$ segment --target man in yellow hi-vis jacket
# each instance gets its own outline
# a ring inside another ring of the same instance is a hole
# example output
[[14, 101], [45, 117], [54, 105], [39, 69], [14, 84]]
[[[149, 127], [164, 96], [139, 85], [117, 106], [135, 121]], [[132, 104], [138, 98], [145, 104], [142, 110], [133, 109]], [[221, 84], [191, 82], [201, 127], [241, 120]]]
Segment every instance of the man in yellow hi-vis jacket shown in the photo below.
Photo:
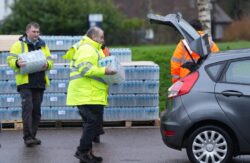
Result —
[[[37, 139], [36, 136], [41, 117], [41, 105], [45, 88], [49, 85], [49, 79], [45, 72], [46, 70], [50, 70], [53, 66], [53, 62], [50, 57], [50, 51], [44, 41], [40, 39], [39, 34], [40, 36], [40, 29], [39, 24], [33, 22], [26, 25], [26, 33], [20, 37], [18, 41], [14, 43], [10, 51], [10, 55], [6, 58], [9, 65], [15, 72], [15, 77], [16, 81], [17, 89], [20, 94], [22, 101], [22, 109], [23, 131], [23, 136], [24, 142], [28, 147], [41, 144], [41, 140]], [[20, 68], [26, 66], [26, 63], [18, 58], [18, 54], [25, 53], [41, 49], [47, 60], [47, 63], [43, 67], [43, 71], [27, 74], [20, 74]]]
[[101, 48], [104, 43], [104, 34], [103, 30], [97, 27], [93, 27], [88, 30], [86, 34], [80, 42], [72, 50], [72, 54], [70, 51], [65, 55], [65, 59], [70, 59], [70, 80], [68, 88], [67, 97], [67, 105], [73, 106], [77, 106], [82, 117], [82, 119], [86, 121], [85, 125], [83, 127], [83, 131], [82, 136], [80, 140], [80, 144], [77, 149], [75, 155], [80, 161], [85, 162], [102, 162], [102, 158], [93, 155], [92, 150], [92, 142], [98, 131], [100, 127], [100, 123], [102, 123], [102, 119], [104, 106], [108, 104], [107, 97], [108, 99], [108, 85], [103, 81], [101, 77], [106, 74], [107, 75], [112, 75], [116, 73], [107, 67], [100, 67], [97, 62], [105, 56]]

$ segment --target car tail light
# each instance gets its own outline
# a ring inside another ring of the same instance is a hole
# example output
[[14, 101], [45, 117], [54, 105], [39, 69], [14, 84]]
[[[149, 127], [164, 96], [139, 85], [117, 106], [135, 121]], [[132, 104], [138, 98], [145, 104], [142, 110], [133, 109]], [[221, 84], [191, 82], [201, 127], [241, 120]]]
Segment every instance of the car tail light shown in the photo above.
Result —
[[167, 130], [163, 131], [163, 134], [166, 136], [174, 136], [175, 135], [175, 131], [170, 130]]
[[179, 80], [172, 85], [168, 90], [168, 98], [172, 98], [175, 97], [189, 93], [189, 92], [192, 88], [197, 80], [199, 76], [199, 72], [197, 71], [195, 72], [194, 72], [187, 76]]

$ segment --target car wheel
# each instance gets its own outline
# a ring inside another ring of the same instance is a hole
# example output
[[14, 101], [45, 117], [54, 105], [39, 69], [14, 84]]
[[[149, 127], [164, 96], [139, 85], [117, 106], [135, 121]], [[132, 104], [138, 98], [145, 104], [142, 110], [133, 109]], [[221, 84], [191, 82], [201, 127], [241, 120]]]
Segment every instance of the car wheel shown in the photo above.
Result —
[[225, 163], [230, 162], [231, 159], [233, 154], [233, 144], [232, 140], [227, 132], [223, 129], [219, 127], [213, 126], [204, 126], [197, 129], [189, 136], [188, 140], [187, 149], [186, 147], [188, 157], [191, 162], [194, 163]]

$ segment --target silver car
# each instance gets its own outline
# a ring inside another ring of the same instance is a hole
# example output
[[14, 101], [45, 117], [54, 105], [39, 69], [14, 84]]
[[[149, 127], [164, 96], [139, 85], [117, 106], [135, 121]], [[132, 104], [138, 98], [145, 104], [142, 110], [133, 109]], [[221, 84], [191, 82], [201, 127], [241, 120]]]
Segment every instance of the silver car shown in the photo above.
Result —
[[[250, 126], [250, 49], [233, 50], [220, 52], [211, 55], [205, 46], [206, 44], [206, 38], [202, 38], [199, 45], [204, 47], [193, 47], [194, 51], [198, 49], [204, 49], [200, 51], [202, 60], [197, 65], [197, 69], [189, 75], [181, 79], [172, 85], [168, 91], [168, 102], [167, 109], [161, 113], [161, 132], [163, 141], [168, 147], [180, 150], [185, 147], [190, 161], [194, 163], [230, 163], [231, 158], [238, 155], [250, 154], [250, 131], [248, 127]], [[169, 25], [178, 30], [186, 30], [183, 35], [186, 40], [186, 34], [192, 36], [189, 31], [190, 26], [187, 28], [184, 27], [189, 25], [177, 14], [173, 14], [162, 17], [153, 15], [149, 16], [150, 22]], [[189, 43], [196, 41], [198, 39], [193, 37]], [[183, 21], [186, 23], [179, 23]]]

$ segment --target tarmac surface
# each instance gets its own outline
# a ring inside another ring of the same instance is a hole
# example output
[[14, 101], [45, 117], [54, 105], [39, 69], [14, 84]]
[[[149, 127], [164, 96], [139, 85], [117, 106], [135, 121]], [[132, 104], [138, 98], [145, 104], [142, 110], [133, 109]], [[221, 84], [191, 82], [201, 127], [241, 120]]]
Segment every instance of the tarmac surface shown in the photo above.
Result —
[[[103, 163], [189, 163], [185, 150], [179, 151], [173, 150], [165, 146], [161, 138], [160, 132], [158, 127], [141, 127], [137, 128], [105, 128], [105, 135], [101, 136], [101, 144], [94, 144], [93, 148], [96, 155], [104, 157]], [[24, 144], [22, 138], [22, 131], [2, 131], [0, 134], [0, 142], [1, 146], [0, 151], [0, 163], [79, 163], [79, 160], [73, 156], [78, 145], [81, 134], [81, 127], [76, 128], [59, 128], [39, 129], [37, 137], [42, 140], [42, 144], [28, 149]], [[250, 156], [242, 156], [236, 158], [233, 162], [237, 163], [250, 162]]]

